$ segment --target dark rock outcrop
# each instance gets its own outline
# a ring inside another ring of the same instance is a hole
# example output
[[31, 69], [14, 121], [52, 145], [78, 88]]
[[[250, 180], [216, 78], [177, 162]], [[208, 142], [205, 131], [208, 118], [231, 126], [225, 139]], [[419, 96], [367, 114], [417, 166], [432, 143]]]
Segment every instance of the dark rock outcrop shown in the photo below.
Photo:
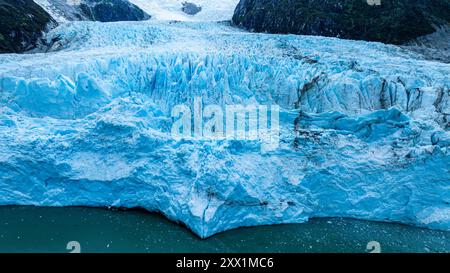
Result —
[[146, 20], [150, 18], [150, 16], [138, 7], [131, 3], [127, 1], [121, 0], [82, 0], [80, 6], [83, 15], [90, 20], [95, 21], [107, 22], [124, 21], [135, 21]]
[[50, 27], [56, 25], [56, 22], [52, 19], [50, 15], [32, 0], [0, 0], [0, 53], [18, 53], [30, 50], [37, 46], [43, 33]]
[[194, 15], [200, 12], [202, 9], [201, 7], [196, 5], [196, 4], [188, 2], [183, 2], [182, 5], [182, 11], [187, 14], [190, 15]]
[[103, 22], [126, 21], [135, 21], [146, 20], [150, 18], [150, 16], [137, 6], [131, 3], [127, 0], [83, 0], [68, 2], [68, 0], [48, 0], [45, 2], [37, 1], [38, 4], [41, 3], [42, 7], [55, 17], [55, 19], [63, 22], [66, 21], [99, 21]]
[[448, 25], [450, 21], [450, 0], [380, 0], [381, 5], [369, 5], [379, 1], [359, 0], [241, 0], [236, 9], [233, 18], [234, 24], [256, 32], [285, 33], [328, 36], [341, 38], [385, 42], [383, 43], [401, 44], [421, 36], [433, 33], [437, 27]]

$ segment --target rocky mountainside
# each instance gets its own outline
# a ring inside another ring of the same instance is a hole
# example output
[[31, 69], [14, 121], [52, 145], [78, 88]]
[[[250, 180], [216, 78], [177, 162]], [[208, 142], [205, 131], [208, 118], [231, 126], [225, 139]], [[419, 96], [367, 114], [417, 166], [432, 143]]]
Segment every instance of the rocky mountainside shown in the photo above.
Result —
[[64, 0], [35, 0], [35, 2], [42, 6], [45, 9], [59, 22], [72, 21], [99, 21], [103, 22], [126, 21], [135, 21], [146, 20], [150, 18], [150, 16], [138, 7], [126, 0], [74, 0], [70, 1]]
[[286, 33], [327, 36], [368, 41], [378, 41], [386, 43], [401, 44], [421, 36], [433, 33], [437, 27], [449, 24], [450, 20], [450, 0], [440, 0], [429, 1], [421, 0], [380, 0], [381, 5], [374, 5], [378, 1], [358, 0], [241, 0], [236, 9], [233, 18], [235, 24], [255, 32]]
[[16, 53], [28, 50], [36, 46], [43, 32], [56, 23], [47, 12], [34, 2], [31, 0], [18, 0], [10, 1], [0, 0], [0, 53], [9, 52], [14, 52]]
[[108, 22], [121, 21], [133, 21], [146, 20], [151, 17], [143, 11], [138, 7], [134, 5], [127, 1], [119, 0], [82, 0], [80, 6], [80, 8], [87, 17], [94, 21]]
[[0, 53], [19, 53], [33, 49], [41, 43], [41, 38], [43, 33], [53, 28], [59, 23], [63, 23], [69, 21], [99, 21], [103, 22], [120, 21], [133, 21], [146, 20], [151, 17], [138, 7], [126, 0], [29, 0], [0, 0]]

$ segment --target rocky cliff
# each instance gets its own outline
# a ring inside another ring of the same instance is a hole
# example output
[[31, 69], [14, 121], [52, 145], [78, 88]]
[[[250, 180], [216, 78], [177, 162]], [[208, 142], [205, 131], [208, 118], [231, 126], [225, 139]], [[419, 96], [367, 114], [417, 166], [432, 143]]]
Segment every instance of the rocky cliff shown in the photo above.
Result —
[[151, 17], [143, 11], [138, 7], [134, 5], [127, 1], [119, 0], [82, 0], [80, 6], [80, 10], [81, 8], [83, 14], [91, 20], [96, 21], [106, 22], [123, 21], [135, 21], [146, 20]]
[[99, 21], [103, 22], [124, 21], [135, 21], [146, 20], [150, 18], [150, 16], [138, 7], [127, 0], [74, 0], [70, 1], [64, 0], [35, 0], [35, 2], [42, 6], [46, 10], [59, 22], [74, 21]]
[[433, 33], [438, 26], [447, 25], [450, 21], [450, 1], [446, 0], [425, 1], [421, 0], [379, 0], [380, 5], [375, 5], [379, 1], [357, 0], [241, 0], [236, 9], [233, 18], [235, 24], [256, 32], [285, 33], [326, 36], [369, 41], [378, 41], [386, 43], [401, 44], [421, 36]]
[[8, 1], [0, 0], [0, 53], [9, 52], [22, 52], [34, 48], [37, 44], [43, 32], [50, 26], [55, 24], [55, 22], [47, 12], [34, 2], [31, 0], [20, 0]]

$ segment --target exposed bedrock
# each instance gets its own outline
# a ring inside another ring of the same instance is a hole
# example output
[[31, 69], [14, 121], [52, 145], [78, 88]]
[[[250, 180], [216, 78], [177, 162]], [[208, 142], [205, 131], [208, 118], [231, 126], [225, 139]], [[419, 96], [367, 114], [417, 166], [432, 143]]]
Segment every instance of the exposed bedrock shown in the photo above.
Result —
[[54, 19], [60, 22], [84, 20], [107, 22], [124, 21], [133, 21], [146, 20], [150, 18], [150, 16], [138, 7], [127, 0], [35, 0], [35, 2], [42, 6], [49, 13], [54, 17]]
[[56, 24], [56, 23], [47, 12], [31, 0], [20, 0], [10, 1], [0, 0], [0, 53], [20, 53], [35, 48], [40, 42], [43, 33]]
[[236, 9], [232, 21], [237, 25], [256, 32], [285, 33], [328, 36], [349, 39], [372, 41], [378, 41], [386, 43], [401, 44], [421, 36], [435, 32], [438, 26], [448, 25], [450, 21], [450, 2], [446, 0], [427, 1], [419, 0], [381, 0], [381, 5], [369, 5], [375, 1], [359, 0], [241, 0]]

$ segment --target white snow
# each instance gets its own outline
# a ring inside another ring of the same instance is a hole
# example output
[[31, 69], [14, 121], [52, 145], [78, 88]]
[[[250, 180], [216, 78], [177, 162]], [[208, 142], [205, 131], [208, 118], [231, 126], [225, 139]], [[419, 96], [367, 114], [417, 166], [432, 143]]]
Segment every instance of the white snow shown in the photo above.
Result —
[[[151, 15], [153, 20], [166, 20], [189, 21], [222, 21], [231, 20], [232, 17], [239, 0], [192, 0], [188, 1], [184, 0], [128, 0], [132, 3], [140, 8], [148, 14]], [[57, 22], [62, 23], [70, 21], [71, 15], [75, 12], [71, 7], [77, 4], [79, 4], [80, 0], [33, 0], [49, 13]], [[191, 2], [201, 7], [201, 11], [194, 15], [188, 15], [182, 11], [183, 2]]]
[[[182, 0], [129, 0], [134, 4], [152, 16], [153, 19], [162, 20], [194, 21], [218, 21], [231, 20], [236, 6], [239, 2], [239, 0], [188, 0], [190, 1]], [[203, 9], [196, 15], [190, 15], [186, 14], [181, 10], [183, 2], [192, 2]]]
[[[55, 21], [59, 23], [63, 23], [68, 22], [68, 20], [59, 10], [54, 7], [52, 0], [33, 0], [33, 1], [44, 9]], [[72, 5], [72, 2], [68, 1], [68, 5]]]

